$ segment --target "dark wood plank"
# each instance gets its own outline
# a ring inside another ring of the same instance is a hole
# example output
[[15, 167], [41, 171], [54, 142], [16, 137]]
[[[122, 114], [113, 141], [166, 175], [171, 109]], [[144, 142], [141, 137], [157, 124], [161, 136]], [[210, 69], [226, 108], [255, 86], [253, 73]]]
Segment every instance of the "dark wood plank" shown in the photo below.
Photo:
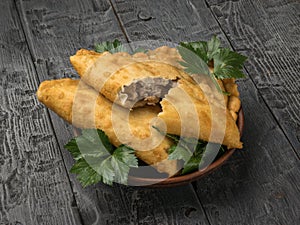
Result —
[[[182, 40], [198, 40], [199, 38], [207, 40], [211, 37], [211, 31], [215, 31], [215, 34], [220, 34], [219, 26], [215, 22], [211, 23], [211, 13], [203, 2], [199, 3], [203, 6], [196, 9], [194, 4], [190, 1], [177, 1], [179, 0], [171, 1], [135, 1], [113, 0], [117, 12], [124, 27], [130, 41], [153, 40], [164, 40], [176, 43]], [[193, 12], [193, 16], [189, 15]], [[221, 38], [225, 40], [223, 35]]]
[[211, 2], [212, 6], [211, 8], [214, 14], [232, 45], [234, 49], [244, 52], [249, 58], [246, 68], [260, 93], [282, 128], [298, 154], [300, 156], [300, 86], [299, 74], [300, 72], [300, 44], [299, 40], [300, 32], [300, 2], [296, 0], [292, 1], [256, 1], [244, 0], [232, 2], [227, 1]]
[[[285, 136], [280, 126], [273, 116], [260, 93], [256, 88], [252, 80], [248, 78], [238, 81], [246, 119], [245, 124], [245, 130], [243, 140], [245, 144], [244, 150], [237, 152], [228, 163], [215, 173], [195, 183], [197, 193], [211, 224], [296, 224], [295, 221], [300, 221], [298, 210], [300, 202], [295, 196], [299, 196], [299, 181], [300, 177], [299, 166], [299, 161], [289, 141]], [[129, 3], [121, 0], [114, 0], [114, 5], [130, 41], [150, 38], [167, 40], [176, 42], [180, 41], [206, 39], [216, 33], [225, 41], [225, 36], [204, 2], [195, 0], [189, 1], [172, 1], [164, 0], [157, 2], [149, 1], [145, 2], [136, 0]], [[146, 21], [139, 17], [139, 12], [143, 12], [143, 17], [148, 17]]]
[[109, 187], [100, 184], [95, 187], [90, 188], [97, 194], [92, 196], [96, 198], [93, 204], [89, 196], [87, 207], [92, 207], [84, 216], [89, 218], [89, 224], [143, 224], [147, 225], [150, 224], [187, 225], [192, 224], [201, 225], [205, 225], [209, 224], [201, 206], [200, 206], [195, 193], [191, 191], [191, 186], [185, 186], [173, 188], [157, 189], [119, 186]]
[[244, 146], [244, 150], [236, 152], [227, 164], [210, 176], [197, 182], [196, 187], [198, 195], [212, 224], [228, 225], [235, 224], [259, 225], [268, 224], [297, 224], [296, 221], [300, 221], [299, 209], [300, 205], [300, 199], [295, 196], [299, 196], [300, 188], [299, 182], [300, 178], [300, 162], [297, 158], [291, 146], [278, 125], [269, 112], [262, 99], [254, 89], [252, 82], [249, 79], [239, 82], [245, 117], [245, 129], [243, 137]]
[[0, 141], [0, 224], [67, 224], [72, 225], [77, 224], [81, 224], [77, 208], [73, 206], [74, 198], [59, 148], [58, 148], [48, 115], [46, 110], [41, 107], [37, 102], [35, 94], [38, 85], [38, 81], [22, 29], [16, 8], [14, 2], [9, 0], [0, 1]]
[[61, 0], [53, 2], [44, 0], [40, 1], [28, 1], [16, 0], [22, 16], [26, 34], [34, 60], [36, 68], [41, 80], [58, 78], [63, 77], [78, 77], [76, 74], [69, 61], [69, 57], [82, 47], [89, 48], [93, 48], [94, 44], [106, 40], [112, 40], [116, 38], [123, 39], [117, 22], [114, 17], [111, 7], [107, 1], [102, 1], [92, 0], [86, 1], [74, 0]]
[[[62, 1], [57, 4], [53, 4], [48, 1], [32, 0], [27, 1], [18, 1], [18, 7], [24, 21], [24, 25], [39, 76], [41, 80], [72, 76], [70, 77], [75, 77], [76, 75], [70, 65], [68, 57], [73, 54], [80, 48], [87, 48], [92, 47], [94, 43], [101, 40], [124, 39], [123, 35], [111, 7], [107, 1], [86, 1], [82, 0], [70, 1]], [[120, 186], [110, 187], [101, 184], [83, 189], [72, 174], [70, 175], [77, 202], [84, 224], [129, 224], [208, 224], [207, 220], [191, 186], [187, 186], [175, 189], [157, 190], [152, 190]], [[51, 113], [51, 116], [59, 144], [61, 148], [73, 136], [72, 127], [68, 125], [62, 120], [58, 118], [55, 114]], [[73, 161], [67, 152], [63, 150], [66, 167], [69, 169], [73, 163]]]

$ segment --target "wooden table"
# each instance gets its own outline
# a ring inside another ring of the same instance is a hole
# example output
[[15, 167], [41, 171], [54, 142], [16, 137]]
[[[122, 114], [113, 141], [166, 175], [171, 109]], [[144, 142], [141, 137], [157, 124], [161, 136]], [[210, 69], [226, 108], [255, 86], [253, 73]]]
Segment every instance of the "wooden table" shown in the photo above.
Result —
[[[213, 0], [166, 0], [150, 1], [130, 0], [0, 0], [0, 140], [0, 225], [16, 225], [133, 224], [192, 224], [219, 225], [247, 224], [260, 225], [271, 224], [295, 225], [300, 224], [300, 83], [300, 4], [298, 0], [237, 0], [233, 1]], [[111, 187], [101, 184], [83, 189], [74, 176], [68, 172], [73, 162], [68, 152], [62, 148], [73, 135], [72, 127], [38, 102], [35, 93], [40, 82], [44, 80], [65, 77], [78, 78], [67, 57], [73, 54], [80, 48], [92, 48], [94, 43], [117, 38], [125, 43], [139, 40], [160, 39], [174, 42], [194, 40], [207, 40], [214, 34], [218, 35], [224, 44], [249, 57], [245, 67], [247, 78], [238, 81], [245, 116], [244, 149], [236, 152], [226, 164], [212, 174], [189, 185], [165, 189], [153, 189], [130, 187], [115, 185]]]

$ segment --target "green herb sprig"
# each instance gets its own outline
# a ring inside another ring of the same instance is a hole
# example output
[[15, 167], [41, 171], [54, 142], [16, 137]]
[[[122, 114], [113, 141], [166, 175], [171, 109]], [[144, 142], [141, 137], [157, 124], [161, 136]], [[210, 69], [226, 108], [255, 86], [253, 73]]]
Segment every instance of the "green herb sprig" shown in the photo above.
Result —
[[[207, 158], [211, 158], [210, 153], [214, 158], [216, 153], [212, 151], [207, 150], [207, 148], [208, 142], [207, 142], [193, 138], [182, 138], [181, 142], [177, 142], [176, 145], [170, 146], [172, 147], [168, 150], [169, 155], [168, 159], [175, 160], [181, 160], [184, 162], [182, 172], [181, 170], [181, 175], [187, 174], [198, 170], [201, 168], [204, 168], [206, 164]], [[220, 155], [225, 152], [225, 148], [224, 146], [220, 146], [218, 152], [217, 159], [219, 154]], [[209, 143], [213, 145], [215, 144]]]
[[[205, 162], [207, 158], [210, 158], [209, 154], [215, 154], [214, 151], [210, 151], [206, 150], [208, 142], [204, 141], [194, 138], [188, 138], [162, 132], [158, 127], [153, 126], [153, 128], [163, 135], [173, 140], [175, 144], [168, 149], [168, 155], [169, 153], [168, 159], [173, 160], [183, 160], [183, 168], [181, 172], [181, 175], [187, 174], [198, 170], [206, 164]], [[226, 146], [220, 146], [219, 151], [217, 157], [226, 151]], [[209, 144], [214, 145], [213, 142]]]
[[119, 40], [115, 39], [114, 41], [107, 41], [100, 43], [95, 44], [94, 49], [96, 52], [101, 53], [107, 51], [111, 52], [109, 53], [114, 53], [123, 51], [127, 51], [126, 50], [122, 44]]
[[[95, 51], [99, 53], [103, 53], [103, 52], [107, 51], [113, 54], [113, 53], [122, 52], [128, 52], [134, 54], [140, 52], [146, 53], [148, 50], [145, 49], [140, 47], [137, 48], [132, 51], [130, 51], [130, 49], [124, 46], [119, 40], [115, 39], [114, 41], [107, 41], [95, 44], [94, 49]], [[129, 48], [129, 45], [128, 46]]]
[[[209, 76], [212, 80], [216, 86], [219, 91], [221, 90], [218, 84], [215, 79], [237, 78], [241, 78], [245, 77], [242, 71], [243, 66], [245, 61], [246, 61], [247, 57], [233, 51], [227, 48], [220, 48], [220, 40], [215, 36], [213, 36], [210, 41], [206, 42], [202, 41], [196, 42], [181, 42], [177, 48], [183, 60], [183, 61], [178, 62], [183, 66], [185, 71], [190, 74], [205, 74]], [[213, 72], [209, 72], [208, 67], [213, 67]]]
[[87, 129], [82, 131], [82, 135], [70, 140], [64, 147], [70, 152], [76, 161], [70, 171], [72, 173], [77, 174], [77, 177], [81, 184], [85, 187], [89, 185], [95, 184], [101, 181], [111, 186], [113, 182], [127, 184], [128, 176], [130, 168], [138, 167], [138, 162], [133, 149], [125, 145], [120, 145], [117, 149], [112, 145], [103, 130]]

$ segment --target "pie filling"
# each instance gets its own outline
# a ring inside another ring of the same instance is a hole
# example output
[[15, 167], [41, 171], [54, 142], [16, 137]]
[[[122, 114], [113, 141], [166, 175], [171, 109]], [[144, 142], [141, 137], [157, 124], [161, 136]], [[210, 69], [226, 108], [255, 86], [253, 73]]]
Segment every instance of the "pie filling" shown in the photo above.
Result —
[[127, 108], [141, 107], [145, 105], [154, 105], [159, 103], [160, 99], [164, 98], [171, 88], [177, 87], [177, 80], [171, 80], [158, 77], [156, 78], [148, 77], [142, 79], [136, 80], [130, 84], [123, 86], [121, 91], [118, 94], [118, 100], [121, 104], [123, 106]]

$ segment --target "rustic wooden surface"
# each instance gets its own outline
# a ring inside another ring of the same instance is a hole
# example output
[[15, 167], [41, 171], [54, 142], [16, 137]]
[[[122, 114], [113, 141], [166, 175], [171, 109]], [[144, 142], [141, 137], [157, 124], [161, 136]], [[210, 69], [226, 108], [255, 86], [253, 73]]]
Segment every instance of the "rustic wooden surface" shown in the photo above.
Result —
[[39, 105], [35, 96], [35, 92], [39, 84], [39, 80], [34, 67], [16, 8], [13, 1], [1, 1], [0, 25], [1, 29], [0, 40], [0, 80], [1, 84], [0, 93], [0, 135], [1, 139], [0, 154], [0, 224], [76, 224], [80, 223], [78, 209], [74, 205], [75, 199], [68, 178], [63, 161], [62, 156], [55, 137], [47, 111]]
[[[153, 224], [288, 224], [295, 225], [300, 223], [300, 165], [299, 161], [300, 145], [299, 97], [300, 93], [299, 74], [300, 1], [234, 1], [212, 0], [205, 1], [191, 0], [180, 1], [162, 0], [158, 1], [92, 0], [5, 0], [0, 2], [0, 135], [1, 139], [0, 158], [0, 224]], [[91, 48], [95, 42], [117, 38], [124, 42], [151, 39], [176, 42], [184, 40], [206, 40], [215, 34], [219, 36], [224, 44], [250, 57], [245, 67], [248, 77], [238, 82], [245, 114], [244, 150], [238, 152], [220, 169], [207, 177], [187, 186], [164, 189], [150, 189], [118, 186], [110, 187], [100, 184], [84, 189], [68, 171], [73, 162], [69, 154], [63, 149], [63, 145], [72, 137], [72, 128], [37, 102], [34, 91], [42, 80], [64, 77], [77, 77], [67, 58], [79, 48]]]
[[249, 56], [249, 60], [247, 64], [246, 68], [260, 94], [263, 98], [266, 104], [280, 125], [286, 137], [300, 157], [300, 93], [299, 89], [300, 81], [299, 77], [300, 63], [300, 48], [299, 43], [300, 25], [300, 6], [299, 1], [253, 1], [249, 0], [232, 2], [226, 1], [221, 1], [217, 4], [211, 3], [211, 9], [213, 13], [233, 48]]

